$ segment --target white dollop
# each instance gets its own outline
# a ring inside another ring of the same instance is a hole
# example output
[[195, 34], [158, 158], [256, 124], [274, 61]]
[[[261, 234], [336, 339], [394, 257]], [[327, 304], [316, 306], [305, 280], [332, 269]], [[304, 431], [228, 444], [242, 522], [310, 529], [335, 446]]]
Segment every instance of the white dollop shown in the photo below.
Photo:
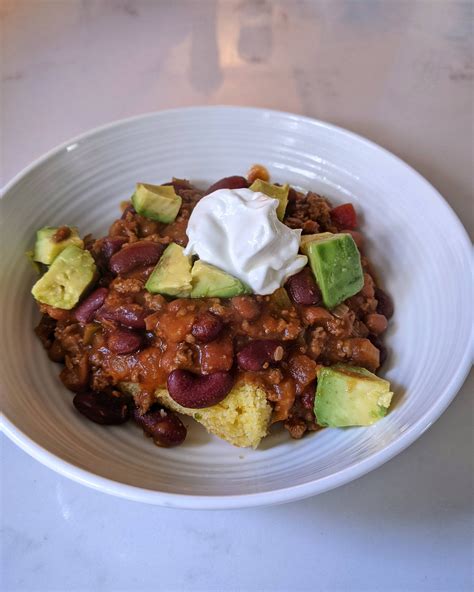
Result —
[[278, 200], [271, 198], [260, 192], [255, 192], [249, 189], [220, 189], [202, 198], [195, 207], [190, 217], [187, 228], [189, 242], [185, 250], [185, 255], [197, 255], [200, 259], [221, 269], [243, 281], [257, 294], [270, 294], [283, 285], [287, 278], [301, 270], [307, 264], [307, 256], [298, 255], [301, 231], [291, 229], [278, 220], [276, 212]]

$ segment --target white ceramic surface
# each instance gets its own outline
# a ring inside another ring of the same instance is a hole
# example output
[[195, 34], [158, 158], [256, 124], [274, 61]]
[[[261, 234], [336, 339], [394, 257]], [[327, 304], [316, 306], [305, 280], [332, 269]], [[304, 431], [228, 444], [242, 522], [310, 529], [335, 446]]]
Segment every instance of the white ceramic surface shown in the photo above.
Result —
[[[2, 385], [6, 433], [28, 452], [52, 468], [83, 483], [128, 498], [177, 507], [213, 508], [238, 507], [282, 502], [318, 493], [346, 482], [382, 464], [412, 442], [441, 414], [460, 386], [470, 366], [471, 319], [470, 244], [461, 225], [437, 192], [407, 165], [370, 142], [335, 127], [298, 116], [262, 110], [230, 108], [205, 108], [163, 112], [110, 125], [78, 138], [57, 149], [27, 169], [8, 185], [2, 201], [2, 285], [10, 289], [2, 289]], [[31, 331], [37, 316], [29, 291], [34, 275], [22, 257], [37, 227], [61, 222], [79, 225], [81, 232], [103, 233], [116, 213], [119, 201], [129, 195], [136, 180], [165, 181], [175, 174], [204, 185], [224, 175], [244, 173], [252, 162], [264, 162], [275, 180], [326, 193], [335, 203], [351, 200], [358, 206], [369, 241], [369, 253], [396, 302], [396, 315], [388, 338], [392, 353], [386, 373], [398, 393], [391, 415], [371, 429], [326, 430], [299, 441], [289, 441], [283, 433], [274, 433], [258, 451], [241, 451], [208, 436], [201, 428], [194, 427], [184, 447], [165, 451], [151, 446], [133, 426], [106, 429], [87, 423], [73, 410], [68, 392], [59, 385], [58, 368], [48, 360]]]

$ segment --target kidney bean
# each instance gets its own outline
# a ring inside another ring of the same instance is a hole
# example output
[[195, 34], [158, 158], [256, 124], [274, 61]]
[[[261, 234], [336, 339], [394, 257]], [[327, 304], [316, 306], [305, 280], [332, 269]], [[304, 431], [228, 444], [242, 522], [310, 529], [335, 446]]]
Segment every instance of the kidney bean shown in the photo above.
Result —
[[377, 312], [382, 315], [389, 319], [393, 316], [394, 312], [394, 307], [392, 299], [385, 291], [380, 288], [376, 287], [374, 295], [378, 302], [377, 307]]
[[285, 286], [290, 296], [295, 303], [305, 305], [319, 305], [322, 301], [321, 293], [314, 279], [314, 276], [309, 268], [305, 268], [298, 273], [290, 277], [287, 281]]
[[96, 317], [98, 320], [102, 319], [115, 321], [129, 328], [136, 329], [145, 329], [145, 319], [148, 314], [139, 304], [123, 304], [114, 309], [110, 309], [105, 306], [98, 310]]
[[216, 372], [212, 374], [204, 375], [197, 375], [185, 370], [178, 369], [171, 372], [168, 378], [167, 383], [168, 391], [173, 400], [184, 407], [191, 408], [203, 408], [212, 406], [218, 403], [224, 399], [232, 388], [234, 380], [231, 374], [227, 372]]
[[107, 341], [109, 350], [116, 354], [126, 354], [131, 353], [137, 350], [141, 347], [143, 340], [142, 336], [135, 332], [125, 329], [117, 329], [110, 334]]
[[108, 293], [107, 289], [102, 287], [95, 290], [78, 305], [74, 312], [74, 315], [77, 321], [84, 324], [90, 322], [93, 318], [94, 314], [104, 303]]
[[149, 241], [138, 241], [125, 248], [115, 253], [110, 259], [109, 266], [112, 272], [116, 274], [121, 274], [129, 272], [138, 267], [155, 265], [160, 258], [165, 248], [162, 244]]
[[101, 392], [96, 392], [86, 391], [88, 392], [77, 393], [73, 399], [73, 403], [76, 409], [83, 415], [93, 422], [103, 425], [116, 425], [121, 424], [128, 420], [129, 416], [129, 409], [125, 397], [111, 395]]
[[257, 340], [249, 343], [240, 350], [237, 355], [237, 361], [240, 368], [247, 371], [259, 371], [270, 365], [274, 365], [283, 359], [285, 350], [279, 341], [273, 340]]
[[248, 188], [249, 186], [248, 180], [241, 176], [230, 176], [221, 179], [212, 185], [211, 185], [203, 195], [207, 195], [217, 190], [222, 189], [229, 189]]
[[122, 214], [121, 219], [126, 219], [128, 213], [132, 214], [132, 215], [136, 214], [136, 210], [134, 208], [132, 204], [129, 204], [124, 210]]
[[151, 410], [144, 414], [140, 414], [139, 410], [135, 409], [134, 414], [134, 418], [138, 425], [140, 425], [146, 434], [153, 438], [154, 443], [161, 447], [171, 447], [179, 445], [185, 440], [187, 434], [187, 430], [179, 418], [172, 412], [166, 409], [160, 407], [154, 406]]
[[102, 253], [107, 262], [111, 257], [113, 255], [120, 250], [123, 245], [128, 242], [128, 239], [124, 237], [107, 237], [103, 240], [102, 247]]
[[316, 386], [314, 382], [305, 388], [301, 396], [301, 403], [304, 408], [308, 410], [313, 411], [316, 391]]
[[224, 327], [224, 324], [221, 318], [209, 312], [204, 312], [198, 316], [192, 327], [191, 332], [194, 337], [201, 343], [207, 343], [216, 339]]

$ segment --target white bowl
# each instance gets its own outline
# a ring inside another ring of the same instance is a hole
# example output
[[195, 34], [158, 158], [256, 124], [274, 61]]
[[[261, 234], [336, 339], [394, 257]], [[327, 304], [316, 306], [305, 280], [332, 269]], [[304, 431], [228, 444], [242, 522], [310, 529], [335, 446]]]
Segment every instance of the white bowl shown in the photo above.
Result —
[[[285, 502], [320, 493], [347, 482], [381, 465], [413, 442], [437, 419], [458, 391], [468, 371], [471, 362], [472, 290], [470, 279], [470, 243], [460, 222], [438, 192], [410, 167], [375, 144], [342, 129], [304, 117], [265, 110], [224, 107], [173, 110], [135, 118], [103, 127], [68, 142], [31, 165], [9, 184], [0, 203], [2, 224], [1, 291], [1, 378], [5, 433], [20, 447], [51, 468], [85, 485], [131, 499], [181, 508], [232, 508]], [[296, 441], [278, 430], [256, 451], [238, 449], [208, 435], [201, 427], [194, 424], [184, 445], [174, 449], [158, 449], [133, 425], [103, 428], [88, 421], [73, 409], [71, 395], [58, 380], [59, 366], [50, 362], [32, 331], [39, 316], [29, 291], [36, 276], [23, 255], [32, 243], [36, 228], [63, 223], [79, 226], [81, 233], [102, 234], [118, 215], [120, 201], [129, 197], [136, 181], [163, 182], [174, 176], [187, 178], [204, 187], [223, 176], [242, 174], [256, 161], [269, 167], [273, 179], [327, 195], [336, 203], [355, 202], [368, 239], [368, 253], [395, 302], [396, 312], [386, 339], [392, 353], [384, 373], [397, 393], [390, 415], [371, 428], [327, 429]]]

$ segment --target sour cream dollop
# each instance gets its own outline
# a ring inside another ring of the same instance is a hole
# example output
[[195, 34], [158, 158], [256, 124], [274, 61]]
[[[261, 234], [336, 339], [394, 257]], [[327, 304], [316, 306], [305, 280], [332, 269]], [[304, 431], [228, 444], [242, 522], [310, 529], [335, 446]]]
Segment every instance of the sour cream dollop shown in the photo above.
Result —
[[221, 269], [243, 281], [257, 294], [270, 294], [283, 285], [287, 278], [299, 272], [307, 263], [307, 256], [298, 255], [301, 231], [291, 229], [278, 220], [276, 212], [278, 200], [271, 198], [260, 192], [255, 192], [249, 189], [220, 189], [202, 198], [195, 207], [190, 217], [187, 228], [189, 242], [185, 250], [185, 255], [197, 255], [200, 259]]

